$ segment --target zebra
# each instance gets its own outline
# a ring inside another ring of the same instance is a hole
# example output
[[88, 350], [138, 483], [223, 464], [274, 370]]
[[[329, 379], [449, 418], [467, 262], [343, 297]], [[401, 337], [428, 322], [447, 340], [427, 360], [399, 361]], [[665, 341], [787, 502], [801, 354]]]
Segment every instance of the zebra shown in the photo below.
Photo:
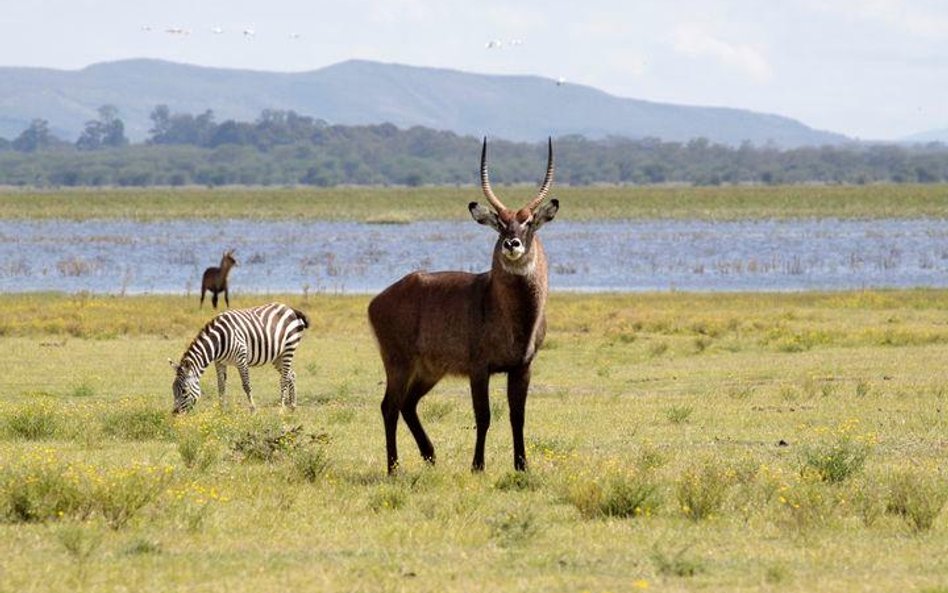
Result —
[[296, 407], [295, 373], [292, 368], [293, 357], [305, 330], [311, 325], [308, 316], [303, 312], [280, 303], [272, 303], [252, 308], [228, 310], [217, 315], [208, 322], [193, 340], [178, 363], [168, 359], [176, 374], [172, 387], [174, 399], [173, 414], [190, 411], [201, 396], [200, 378], [205, 369], [213, 362], [216, 368], [220, 406], [224, 407], [226, 373], [226, 365], [232, 365], [237, 367], [252, 412], [256, 409], [249, 380], [249, 367], [271, 364], [280, 372], [281, 406]]

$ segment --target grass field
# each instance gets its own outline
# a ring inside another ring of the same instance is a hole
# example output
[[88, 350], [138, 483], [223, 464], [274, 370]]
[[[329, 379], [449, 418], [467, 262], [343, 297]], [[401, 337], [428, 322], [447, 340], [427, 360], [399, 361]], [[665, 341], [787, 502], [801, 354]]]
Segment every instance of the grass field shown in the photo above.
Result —
[[[397, 223], [433, 219], [460, 219], [468, 217], [466, 203], [483, 199], [479, 188], [473, 184], [461, 187], [312, 189], [308, 188], [124, 189], [53, 190], [46, 192], [10, 190], [0, 192], [0, 219], [64, 218], [69, 219], [121, 218], [144, 220], [187, 218], [323, 219]], [[562, 201], [561, 217], [578, 220], [657, 218], [691, 218], [720, 220], [804, 217], [872, 218], [948, 217], [948, 185], [876, 185], [872, 186], [805, 186], [701, 188], [683, 187], [554, 187], [553, 194]], [[533, 187], [495, 187], [500, 198], [512, 207], [533, 197]]]
[[[277, 374], [270, 368], [251, 372], [259, 412], [252, 416], [233, 377], [226, 411], [218, 410], [213, 376], [205, 376], [205, 397], [190, 416], [172, 419], [169, 358], [177, 359], [210, 312], [181, 296], [0, 295], [0, 567], [0, 591], [367, 591], [866, 591], [948, 592], [948, 290], [817, 294], [730, 294], [554, 295], [549, 304], [550, 335], [537, 361], [527, 411], [528, 473], [514, 474], [502, 379], [495, 378], [486, 473], [469, 472], [474, 436], [467, 385], [459, 380], [445, 380], [421, 403], [421, 414], [439, 455], [432, 468], [421, 462], [408, 431], [400, 425], [401, 471], [386, 478], [380, 403], [384, 377], [364, 315], [367, 297], [289, 296], [280, 299], [308, 311], [314, 322], [297, 356], [300, 409], [283, 414], [276, 405]], [[243, 294], [237, 307], [261, 302]]]

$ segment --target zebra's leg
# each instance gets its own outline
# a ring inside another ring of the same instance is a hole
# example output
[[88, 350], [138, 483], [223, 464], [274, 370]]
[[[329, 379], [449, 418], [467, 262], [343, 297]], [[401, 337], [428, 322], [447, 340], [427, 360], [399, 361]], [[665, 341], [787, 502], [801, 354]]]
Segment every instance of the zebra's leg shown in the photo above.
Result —
[[287, 379], [286, 370], [282, 359], [278, 359], [273, 362], [274, 369], [280, 374], [279, 386], [280, 392], [280, 402], [281, 408], [285, 407], [287, 399]]
[[287, 387], [289, 406], [291, 410], [295, 410], [297, 403], [295, 381], [296, 377], [296, 373], [290, 368], [287, 373]]
[[237, 363], [237, 367], [241, 377], [242, 385], [248, 400], [251, 412], [256, 412], [256, 407], [252, 395], [249, 377], [249, 368], [245, 358], [240, 358]]
[[296, 406], [295, 373], [292, 369], [292, 360], [283, 358], [274, 362], [274, 366], [280, 374], [280, 384], [281, 406], [284, 407], [289, 406], [292, 411]]
[[225, 408], [226, 378], [227, 374], [226, 365], [223, 361], [216, 361], [215, 366], [217, 377], [218, 385], [219, 403], [222, 410]]

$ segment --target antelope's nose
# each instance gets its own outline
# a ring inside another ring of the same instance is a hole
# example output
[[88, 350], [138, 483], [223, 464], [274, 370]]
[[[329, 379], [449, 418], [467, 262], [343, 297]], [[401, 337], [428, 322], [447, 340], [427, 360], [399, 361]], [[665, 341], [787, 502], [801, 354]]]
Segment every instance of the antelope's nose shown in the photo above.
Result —
[[521, 240], [517, 238], [513, 238], [509, 239], [504, 239], [503, 246], [506, 250], [511, 251], [518, 249], [522, 246]]

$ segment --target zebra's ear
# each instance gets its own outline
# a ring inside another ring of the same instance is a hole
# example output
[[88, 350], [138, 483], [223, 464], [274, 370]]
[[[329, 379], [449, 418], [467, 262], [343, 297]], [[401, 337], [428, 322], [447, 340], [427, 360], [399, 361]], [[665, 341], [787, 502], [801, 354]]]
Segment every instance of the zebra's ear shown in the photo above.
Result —
[[176, 371], [179, 369], [179, 365], [169, 358], [168, 361], [168, 362], [172, 368]]

